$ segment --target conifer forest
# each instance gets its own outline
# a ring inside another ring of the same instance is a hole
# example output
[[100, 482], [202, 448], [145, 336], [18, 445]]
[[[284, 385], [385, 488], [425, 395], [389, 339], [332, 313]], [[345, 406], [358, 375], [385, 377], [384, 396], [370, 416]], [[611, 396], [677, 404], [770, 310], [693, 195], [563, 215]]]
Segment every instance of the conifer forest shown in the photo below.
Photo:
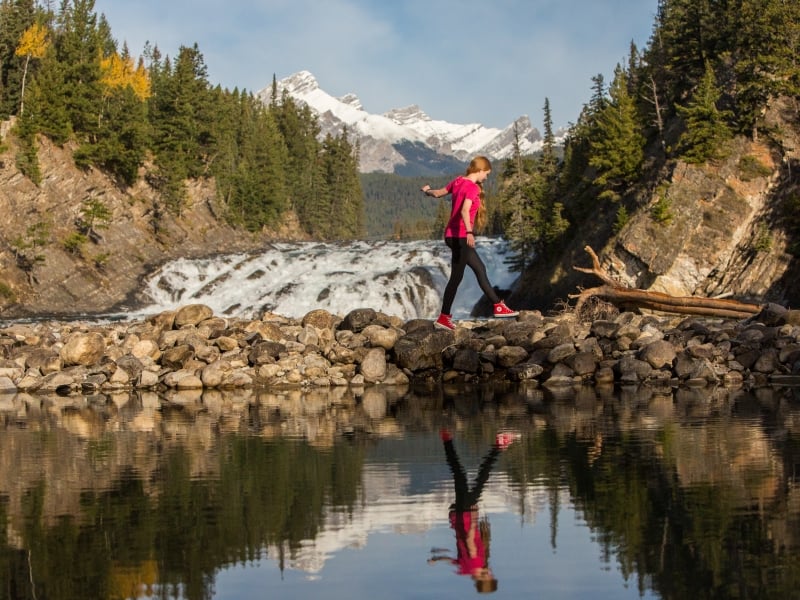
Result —
[[119, 46], [105, 17], [94, 12], [94, 0], [64, 0], [56, 10], [33, 0], [1, 0], [0, 5], [0, 120], [15, 119], [14, 133], [21, 147], [15, 159], [21, 171], [35, 182], [40, 178], [37, 156], [36, 136], [43, 135], [60, 145], [73, 144], [77, 166], [94, 166], [107, 172], [124, 187], [143, 177], [159, 192], [164, 208], [179, 214], [185, 199], [187, 181], [212, 176], [228, 222], [251, 232], [279, 221], [289, 208], [294, 211], [307, 235], [321, 239], [351, 239], [364, 234], [363, 198], [358, 177], [358, 148], [347, 131], [320, 139], [318, 122], [308, 109], [275, 92], [267, 105], [247, 90], [223, 89], [209, 81], [201, 49], [182, 45], [175, 56], [164, 55], [156, 45], [146, 47], [138, 58], [125, 45]]

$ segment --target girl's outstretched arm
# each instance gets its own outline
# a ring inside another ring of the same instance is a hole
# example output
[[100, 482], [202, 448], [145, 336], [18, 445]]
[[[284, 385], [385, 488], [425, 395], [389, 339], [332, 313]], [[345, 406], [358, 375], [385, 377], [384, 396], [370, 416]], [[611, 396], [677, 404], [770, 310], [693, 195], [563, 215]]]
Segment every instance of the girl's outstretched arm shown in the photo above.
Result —
[[437, 189], [431, 188], [431, 186], [427, 184], [420, 189], [427, 195], [435, 198], [439, 198], [444, 196], [448, 194], [447, 189], [445, 188], [439, 188]]

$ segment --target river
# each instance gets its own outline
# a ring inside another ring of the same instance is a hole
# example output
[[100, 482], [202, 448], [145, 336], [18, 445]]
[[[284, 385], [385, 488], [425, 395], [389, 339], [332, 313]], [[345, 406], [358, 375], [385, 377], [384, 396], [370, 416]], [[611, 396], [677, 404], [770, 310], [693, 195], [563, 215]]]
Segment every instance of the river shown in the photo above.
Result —
[[[800, 497], [794, 493], [800, 454], [800, 406], [796, 389], [732, 390], [676, 390], [667, 394], [628, 389], [584, 388], [557, 395], [526, 387], [442, 387], [427, 388], [381, 387], [280, 392], [265, 390], [119, 394], [75, 397], [0, 395], [0, 519], [4, 533], [0, 546], [0, 597], [18, 600], [51, 599], [173, 598], [242, 600], [260, 598], [459, 598], [476, 593], [477, 583], [458, 559], [459, 531], [450, 515], [458, 496], [453, 457], [459, 462], [469, 485], [475, 485], [481, 465], [487, 466], [485, 483], [475, 492], [473, 517], [482, 545], [482, 577], [496, 582], [496, 597], [583, 598], [790, 598], [797, 593]], [[505, 449], [493, 451], [497, 432], [513, 435]]]

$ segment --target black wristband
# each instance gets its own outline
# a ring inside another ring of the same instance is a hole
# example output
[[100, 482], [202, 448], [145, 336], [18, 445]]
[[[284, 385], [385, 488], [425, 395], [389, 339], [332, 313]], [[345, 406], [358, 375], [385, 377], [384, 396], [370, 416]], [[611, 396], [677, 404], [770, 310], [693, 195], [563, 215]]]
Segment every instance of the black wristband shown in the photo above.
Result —
[[473, 234], [473, 232], [471, 231], [466, 231], [466, 234]]

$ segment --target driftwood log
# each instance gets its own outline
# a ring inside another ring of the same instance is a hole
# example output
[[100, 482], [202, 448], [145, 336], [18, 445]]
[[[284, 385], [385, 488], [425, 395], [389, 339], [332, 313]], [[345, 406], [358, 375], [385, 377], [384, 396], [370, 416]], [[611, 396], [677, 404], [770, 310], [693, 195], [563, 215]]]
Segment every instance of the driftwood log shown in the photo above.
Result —
[[586, 268], [574, 266], [574, 270], [595, 275], [603, 282], [601, 286], [582, 290], [579, 294], [573, 295], [569, 298], [577, 298], [575, 312], [579, 314], [587, 300], [595, 296], [622, 309], [640, 308], [663, 312], [732, 318], [748, 318], [761, 312], [762, 306], [729, 299], [700, 297], [678, 297], [659, 292], [628, 288], [621, 285], [601, 269], [599, 259], [591, 247], [586, 245], [585, 249], [592, 259], [592, 268]]

